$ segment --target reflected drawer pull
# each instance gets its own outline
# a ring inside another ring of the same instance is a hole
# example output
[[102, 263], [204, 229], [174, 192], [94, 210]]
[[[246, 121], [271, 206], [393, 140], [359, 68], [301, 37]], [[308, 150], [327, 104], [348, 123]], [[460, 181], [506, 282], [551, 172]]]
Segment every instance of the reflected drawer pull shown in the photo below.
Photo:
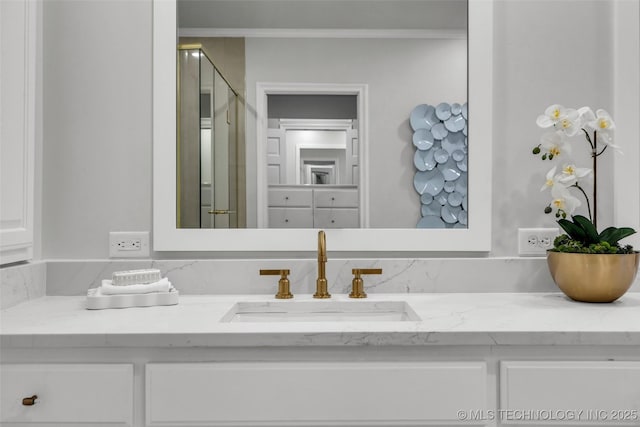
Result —
[[22, 401], [22, 405], [25, 406], [32, 406], [36, 403], [37, 395], [32, 395], [34, 396], [23, 398]]

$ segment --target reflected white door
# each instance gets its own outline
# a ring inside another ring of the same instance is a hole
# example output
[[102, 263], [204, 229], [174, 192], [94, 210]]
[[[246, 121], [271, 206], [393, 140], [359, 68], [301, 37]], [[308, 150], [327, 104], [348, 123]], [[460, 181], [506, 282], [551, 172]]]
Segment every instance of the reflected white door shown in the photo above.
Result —
[[286, 184], [286, 160], [285, 137], [285, 130], [277, 128], [279, 129], [268, 129], [267, 136], [267, 179], [268, 185], [281, 184]]
[[345, 182], [346, 184], [359, 185], [359, 149], [358, 130], [352, 128], [347, 131], [347, 143], [346, 166], [346, 170], [347, 172]]

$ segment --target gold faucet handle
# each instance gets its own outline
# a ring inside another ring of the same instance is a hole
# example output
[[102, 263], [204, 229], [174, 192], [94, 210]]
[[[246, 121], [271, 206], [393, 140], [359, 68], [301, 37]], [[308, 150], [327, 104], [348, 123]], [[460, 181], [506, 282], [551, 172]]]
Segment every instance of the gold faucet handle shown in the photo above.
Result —
[[274, 298], [278, 299], [289, 299], [293, 298], [293, 294], [290, 291], [290, 283], [288, 277], [290, 273], [290, 269], [262, 269], [259, 271], [260, 275], [280, 275], [280, 278], [278, 282], [278, 291]]
[[360, 275], [373, 274], [382, 274], [382, 268], [357, 269], [355, 268], [351, 270], [354, 277], [352, 281], [352, 291], [349, 295], [350, 298], [365, 298], [368, 296], [364, 291], [364, 282]]
[[360, 275], [377, 274], [382, 274], [382, 269], [380, 268], [375, 268], [359, 269], [356, 268], [352, 269], [352, 274], [356, 277], [360, 278]]
[[285, 278], [290, 274], [290, 270], [288, 269], [261, 269], [260, 271], [260, 275], [279, 275], [283, 278]]

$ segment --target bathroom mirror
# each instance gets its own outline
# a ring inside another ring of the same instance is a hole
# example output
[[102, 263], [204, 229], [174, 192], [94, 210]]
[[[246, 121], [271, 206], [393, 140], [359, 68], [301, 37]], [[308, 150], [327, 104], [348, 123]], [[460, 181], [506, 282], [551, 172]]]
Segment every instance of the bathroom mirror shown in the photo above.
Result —
[[[254, 126], [245, 126], [247, 147], [265, 138], [264, 133], [271, 129], [266, 106], [270, 101], [268, 97], [300, 95], [351, 95], [356, 97], [358, 115], [356, 120], [357, 134], [365, 143], [360, 145], [358, 153], [360, 171], [346, 184], [335, 179], [346, 176], [342, 137], [333, 140], [334, 147], [318, 150], [299, 142], [294, 152], [295, 168], [293, 185], [310, 185], [322, 191], [341, 185], [354, 185], [358, 188], [359, 218], [357, 225], [328, 231], [332, 251], [489, 251], [490, 241], [491, 170], [491, 84], [492, 46], [491, 30], [492, 4], [485, 0], [470, 0], [468, 6], [468, 35], [469, 171], [469, 220], [467, 229], [433, 229], [393, 228], [393, 224], [382, 223], [371, 228], [356, 228], [371, 225], [371, 195], [375, 187], [366, 188], [372, 175], [385, 177], [384, 158], [371, 161], [366, 143], [370, 136], [372, 109], [392, 108], [392, 98], [377, 98], [374, 104], [365, 78], [350, 77], [351, 82], [335, 79], [333, 83], [319, 83], [314, 79], [286, 86], [279, 82], [265, 80], [246, 86], [246, 100], [256, 111], [247, 109], [247, 122], [256, 121]], [[176, 184], [175, 110], [176, 100], [176, 1], [154, 1], [154, 249], [172, 251], [266, 251], [314, 250], [315, 229], [331, 227], [309, 225], [310, 229], [186, 229], [176, 227], [176, 195], [180, 188]], [[264, 155], [259, 148], [246, 151], [247, 169], [255, 165], [255, 183], [268, 182], [268, 164], [258, 166], [257, 157]], [[405, 132], [408, 137], [407, 149], [411, 149], [411, 129], [407, 130], [411, 109], [406, 109], [404, 123], [395, 120], [386, 127], [397, 133]], [[290, 127], [291, 134], [299, 136], [312, 125], [296, 123], [299, 118], [281, 117], [278, 126]], [[247, 28], [233, 28], [237, 23], [229, 22], [229, 27], [206, 35], [228, 37], [247, 32]], [[335, 33], [336, 29], [307, 28], [308, 38], [325, 36], [329, 30]], [[257, 191], [256, 203], [264, 208], [270, 193]], [[403, 207], [390, 203], [384, 209], [378, 208], [373, 211], [405, 212]], [[393, 61], [393, 52], [381, 49], [378, 56]], [[388, 198], [395, 190], [386, 188], [375, 197]], [[321, 128], [329, 126], [349, 126], [339, 122], [315, 124]], [[259, 226], [267, 210], [256, 216], [255, 226]], [[339, 36], [360, 40], [365, 36], [352, 34]], [[417, 0], [404, 3], [440, 3], [432, 0]], [[404, 32], [401, 37], [415, 40], [418, 36]], [[410, 179], [401, 185], [411, 188], [412, 183]], [[268, 33], [274, 29], [262, 28], [258, 32]], [[255, 37], [273, 38], [273, 33]], [[399, 88], [405, 83], [401, 79], [396, 82]], [[386, 126], [377, 119], [376, 126]], [[332, 129], [316, 129], [326, 133]], [[251, 3], [265, 5], [268, 1]], [[184, 37], [194, 37], [186, 31]], [[251, 198], [247, 197], [247, 204], [251, 206]], [[398, 1], [388, 0], [390, 6]], [[235, 2], [220, 2], [229, 5]]]

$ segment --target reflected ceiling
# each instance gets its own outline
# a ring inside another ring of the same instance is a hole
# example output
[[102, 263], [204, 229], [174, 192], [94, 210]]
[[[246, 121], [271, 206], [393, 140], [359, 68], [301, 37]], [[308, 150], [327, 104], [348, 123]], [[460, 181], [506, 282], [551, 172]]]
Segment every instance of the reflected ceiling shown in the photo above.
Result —
[[252, 28], [256, 29], [271, 28], [338, 29], [342, 28], [357, 29], [396, 29], [467, 30], [467, 0], [212, 0], [178, 0], [179, 28]]

